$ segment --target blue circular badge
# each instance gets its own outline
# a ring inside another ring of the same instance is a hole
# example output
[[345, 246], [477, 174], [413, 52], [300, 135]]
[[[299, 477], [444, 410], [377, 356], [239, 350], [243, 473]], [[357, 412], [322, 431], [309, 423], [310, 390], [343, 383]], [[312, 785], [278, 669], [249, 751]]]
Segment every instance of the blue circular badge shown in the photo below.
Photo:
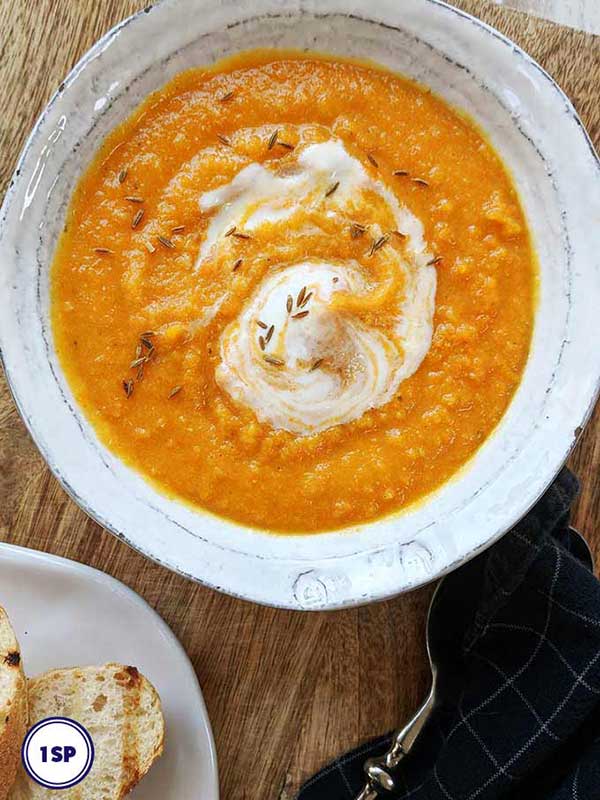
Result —
[[81, 724], [74, 720], [64, 717], [49, 717], [38, 722], [28, 731], [22, 746], [22, 759], [25, 770], [32, 779], [42, 786], [51, 789], [68, 789], [80, 783], [89, 773], [94, 761], [94, 746], [90, 734]]

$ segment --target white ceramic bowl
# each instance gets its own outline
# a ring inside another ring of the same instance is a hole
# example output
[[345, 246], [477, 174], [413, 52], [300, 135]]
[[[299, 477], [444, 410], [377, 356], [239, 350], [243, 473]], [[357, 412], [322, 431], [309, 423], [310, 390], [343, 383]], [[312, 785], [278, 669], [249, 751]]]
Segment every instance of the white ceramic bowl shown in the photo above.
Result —
[[[101, 524], [150, 557], [175, 570], [225, 592], [267, 604], [298, 609], [339, 608], [385, 598], [428, 581], [458, 565], [497, 539], [530, 508], [557, 472], [594, 404], [600, 376], [597, 320], [600, 312], [600, 175], [598, 159], [570, 102], [542, 69], [510, 41], [482, 23], [436, 0], [220, 0], [167, 0], [118, 25], [83, 58], [53, 98], [32, 133], [4, 203], [0, 247], [0, 341], [6, 372], [21, 414], [54, 473], [74, 499]], [[531, 355], [520, 388], [496, 432], [461, 473], [411, 511], [340, 532], [303, 537], [281, 537], [253, 531], [184, 506], [160, 494], [103, 447], [76, 405], [56, 358], [48, 315], [48, 267], [73, 187], [105, 135], [145, 97], [180, 70], [259, 45], [304, 48], [370, 59], [425, 83], [478, 120], [514, 173], [533, 232], [541, 265], [541, 289]]]

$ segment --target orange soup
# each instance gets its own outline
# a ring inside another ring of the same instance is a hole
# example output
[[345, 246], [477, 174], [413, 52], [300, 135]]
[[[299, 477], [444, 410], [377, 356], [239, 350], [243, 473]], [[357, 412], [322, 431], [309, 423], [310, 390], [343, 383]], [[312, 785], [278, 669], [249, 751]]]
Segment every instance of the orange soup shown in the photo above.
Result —
[[256, 52], [178, 76], [109, 136], [76, 190], [52, 269], [53, 330], [60, 361], [76, 398], [104, 444], [164, 491], [205, 510], [250, 526], [281, 532], [310, 533], [363, 523], [397, 511], [440, 486], [467, 462], [499, 423], [519, 383], [528, 355], [533, 322], [536, 269], [527, 224], [513, 183], [497, 154], [475, 124], [425, 88], [373, 66], [303, 54]]

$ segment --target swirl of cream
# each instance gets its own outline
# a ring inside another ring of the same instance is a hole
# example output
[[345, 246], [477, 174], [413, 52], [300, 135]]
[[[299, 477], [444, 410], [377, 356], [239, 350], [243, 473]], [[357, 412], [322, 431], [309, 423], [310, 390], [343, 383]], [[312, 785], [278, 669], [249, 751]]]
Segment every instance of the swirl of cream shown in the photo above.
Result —
[[[401, 382], [414, 373], [430, 348], [437, 276], [424, 240], [422, 223], [402, 205], [384, 183], [369, 176], [359, 160], [350, 155], [339, 140], [307, 145], [299, 154], [293, 172], [281, 174], [255, 163], [241, 170], [229, 184], [202, 195], [200, 205], [203, 212], [217, 208], [200, 253], [199, 263], [217, 251], [227, 231], [236, 226], [250, 232], [267, 223], [293, 222], [294, 214], [322, 203], [329, 186], [335, 186], [326, 214], [346, 225], [375, 197], [406, 241], [401, 251], [391, 248], [385, 256], [400, 284], [391, 326], [367, 325], [359, 315], [335, 300], [351, 297], [366, 300], [378, 289], [371, 275], [358, 260], [308, 259], [273, 266], [247, 300], [241, 314], [223, 330], [220, 341], [221, 362], [216, 371], [217, 382], [237, 402], [251, 408], [261, 422], [301, 435], [310, 435], [361, 417], [369, 409], [382, 406], [394, 396]], [[374, 234], [383, 236], [383, 229], [374, 224]]]

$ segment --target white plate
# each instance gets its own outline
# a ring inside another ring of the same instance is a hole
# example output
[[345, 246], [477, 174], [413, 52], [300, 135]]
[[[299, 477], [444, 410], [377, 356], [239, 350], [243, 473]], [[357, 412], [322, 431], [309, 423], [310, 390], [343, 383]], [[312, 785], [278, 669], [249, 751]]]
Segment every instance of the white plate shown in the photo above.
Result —
[[[389, 597], [438, 577], [493, 543], [530, 508], [559, 470], [594, 404], [600, 380], [600, 350], [597, 339], [600, 298], [600, 174], [598, 160], [572, 105], [551, 78], [517, 46], [478, 20], [435, 0], [166, 0], [119, 25], [90, 50], [60, 88], [32, 132], [4, 204], [0, 234], [0, 342], [7, 375], [21, 413], [48, 464], [73, 498], [101, 524], [154, 560], [219, 590], [271, 605], [300, 609], [340, 608]], [[470, 114], [482, 125], [514, 174], [533, 233], [541, 264], [541, 286], [531, 353], [520, 387], [500, 425], [464, 470], [419, 505], [400, 514], [338, 532], [300, 537], [271, 536], [190, 508], [160, 493], [104, 447], [76, 404], [56, 356], [49, 317], [49, 266], [71, 192], [107, 132], [133, 112], [138, 103], [179, 71], [249, 48], [267, 46], [306, 48], [369, 59], [421, 81]]]
[[219, 800], [216, 756], [209, 719], [194, 670], [181, 645], [165, 623], [144, 600], [121, 583], [99, 571], [69, 560], [5, 544], [0, 544], [0, 604], [7, 610], [21, 646], [24, 666], [27, 676], [34, 676], [51, 668], [84, 665], [97, 665], [113, 661], [136, 666], [155, 686], [161, 697], [166, 723], [165, 753], [130, 796], [134, 800]]

